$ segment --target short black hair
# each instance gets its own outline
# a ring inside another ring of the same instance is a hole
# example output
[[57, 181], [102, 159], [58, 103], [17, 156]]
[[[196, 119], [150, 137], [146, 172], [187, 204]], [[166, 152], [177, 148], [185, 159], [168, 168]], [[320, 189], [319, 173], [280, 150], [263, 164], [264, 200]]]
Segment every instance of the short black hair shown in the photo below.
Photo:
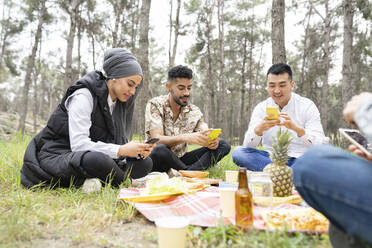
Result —
[[289, 77], [289, 78], [292, 82], [292, 72], [291, 68], [288, 64], [282, 63], [279, 63], [272, 65], [269, 69], [267, 73], [267, 77], [270, 74], [278, 75], [286, 73], [288, 73]]
[[192, 79], [193, 77], [193, 71], [189, 68], [186, 66], [178, 65], [172, 68], [168, 71], [168, 82], [173, 81], [178, 78], [183, 78]]

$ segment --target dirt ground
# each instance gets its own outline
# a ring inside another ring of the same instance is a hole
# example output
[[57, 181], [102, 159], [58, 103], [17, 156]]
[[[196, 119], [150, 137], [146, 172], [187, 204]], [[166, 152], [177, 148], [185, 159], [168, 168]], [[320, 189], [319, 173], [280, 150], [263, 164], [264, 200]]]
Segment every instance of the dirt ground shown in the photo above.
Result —
[[46, 232], [43, 238], [33, 240], [27, 247], [48, 248], [56, 248], [75, 247], [80, 248], [87, 247], [91, 248], [100, 247], [123, 247], [127, 248], [131, 247], [142, 248], [140, 247], [149, 248], [153, 248], [157, 247], [156, 234], [156, 229], [154, 224], [142, 218], [136, 218], [133, 222], [119, 223], [113, 223], [109, 226], [95, 232], [84, 235], [84, 230], [82, 229], [78, 235], [71, 233], [60, 233]]

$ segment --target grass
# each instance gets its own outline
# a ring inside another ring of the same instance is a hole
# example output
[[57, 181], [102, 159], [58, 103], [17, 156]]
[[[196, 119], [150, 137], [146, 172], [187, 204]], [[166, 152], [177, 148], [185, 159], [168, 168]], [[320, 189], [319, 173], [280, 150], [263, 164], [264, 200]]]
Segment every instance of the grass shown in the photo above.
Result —
[[[29, 137], [16, 136], [6, 142], [0, 142], [0, 247], [141, 247], [156, 247], [156, 235], [154, 225], [149, 222], [130, 205], [117, 200], [119, 190], [109, 187], [103, 188], [100, 192], [89, 195], [82, 193], [80, 189], [72, 188], [51, 190], [47, 188], [43, 189], [27, 190], [20, 186], [20, 177], [19, 172], [22, 165], [24, 152], [30, 140]], [[299, 233], [289, 234], [284, 231], [273, 232], [255, 231], [244, 232], [233, 226], [223, 224], [212, 228], [189, 227], [188, 234], [188, 247], [330, 247], [327, 235], [310, 235]], [[210, 169], [210, 177], [223, 178], [224, 170], [238, 170], [237, 166], [233, 164], [230, 153], [215, 167]], [[122, 186], [127, 186], [129, 182], [125, 182]], [[189, 149], [195, 149], [192, 145]]]

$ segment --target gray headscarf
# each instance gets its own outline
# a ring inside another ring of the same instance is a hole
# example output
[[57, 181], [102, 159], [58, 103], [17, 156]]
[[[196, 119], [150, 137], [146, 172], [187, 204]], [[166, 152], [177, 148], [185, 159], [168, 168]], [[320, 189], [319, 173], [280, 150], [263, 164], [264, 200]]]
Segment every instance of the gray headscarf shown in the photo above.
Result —
[[[113, 48], [106, 51], [104, 55], [103, 69], [106, 72], [107, 78], [113, 79], [114, 78], [119, 78], [126, 77], [134, 75], [139, 75], [143, 76], [142, 70], [140, 65], [137, 61], [134, 55], [128, 51], [122, 48]], [[130, 137], [132, 121], [134, 109], [134, 101], [138, 94], [140, 89], [143, 84], [143, 79], [136, 91], [134, 96], [130, 97], [126, 102], [121, 102], [117, 100], [112, 116], [115, 130], [115, 144], [123, 144], [127, 143]]]

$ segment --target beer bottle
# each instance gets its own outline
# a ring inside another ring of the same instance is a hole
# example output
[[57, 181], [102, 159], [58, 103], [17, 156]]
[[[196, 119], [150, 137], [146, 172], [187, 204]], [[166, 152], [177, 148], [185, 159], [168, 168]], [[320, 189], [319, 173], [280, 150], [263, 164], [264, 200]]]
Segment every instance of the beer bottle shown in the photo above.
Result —
[[244, 226], [252, 226], [253, 224], [253, 206], [252, 195], [248, 187], [247, 172], [246, 168], [241, 168], [240, 167], [238, 176], [239, 180], [239, 184], [238, 189], [235, 194], [235, 208], [236, 212], [235, 219], [237, 225]]

